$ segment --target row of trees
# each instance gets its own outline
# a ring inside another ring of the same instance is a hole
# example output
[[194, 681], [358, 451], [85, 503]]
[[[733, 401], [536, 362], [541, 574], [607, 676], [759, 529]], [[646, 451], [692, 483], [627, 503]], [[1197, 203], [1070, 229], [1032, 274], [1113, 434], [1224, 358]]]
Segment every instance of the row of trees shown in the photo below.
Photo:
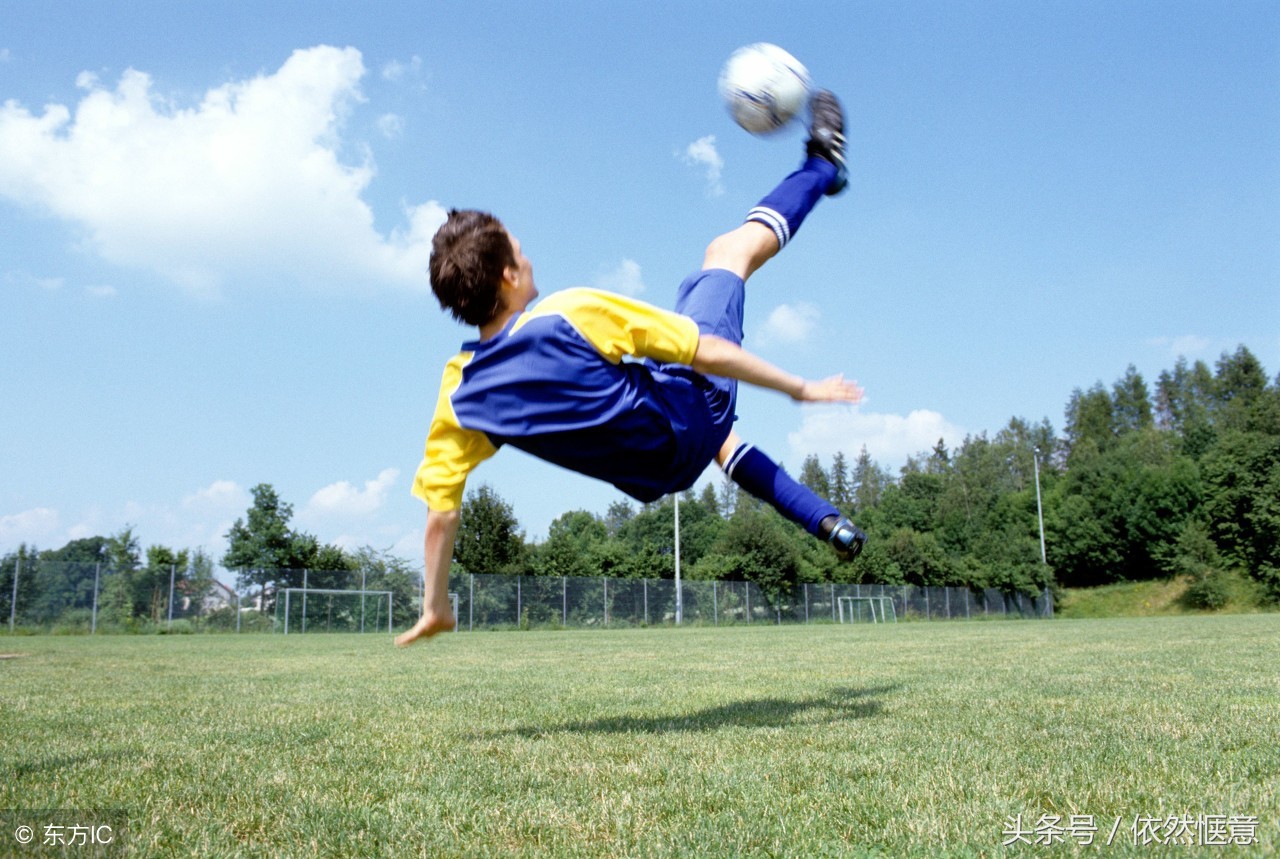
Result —
[[[857, 521], [871, 537], [863, 555], [851, 565], [727, 481], [679, 497], [681, 574], [692, 579], [748, 580], [773, 595], [797, 582], [858, 582], [987, 588], [1034, 593], [1053, 585], [1076, 587], [1183, 574], [1192, 576], [1208, 603], [1226, 570], [1255, 577], [1280, 599], [1280, 379], [1270, 381], [1257, 358], [1243, 345], [1210, 366], [1181, 360], [1159, 375], [1154, 393], [1132, 365], [1113, 385], [1072, 391], [1061, 437], [1049, 423], [1014, 418], [998, 433], [970, 436], [952, 451], [941, 442], [909, 460], [896, 476], [877, 464], [863, 448], [852, 462], [839, 453], [825, 466], [816, 455], [806, 458], [798, 478]], [[676, 497], [641, 507], [616, 501], [603, 515], [576, 509], [558, 517], [541, 543], [527, 543], [512, 509], [491, 487], [480, 485], [465, 498], [454, 556], [458, 572], [666, 579], [674, 577]], [[143, 554], [131, 527], [112, 537], [77, 540], [56, 551], [19, 550], [0, 559], [0, 610], [9, 608], [15, 565], [35, 561], [36, 574], [20, 578], [18, 604], [28, 618], [49, 620], [74, 607], [84, 608], [100, 564], [113, 572], [99, 594], [99, 616], [119, 625], [163, 619], [172, 575], [188, 604], [207, 592], [214, 562], [202, 552], [152, 546]], [[368, 548], [351, 553], [291, 527], [292, 510], [267, 483], [253, 488], [253, 506], [231, 528], [222, 565], [237, 571], [239, 588], [256, 594], [267, 612], [277, 589], [288, 587], [392, 590], [399, 622], [410, 618], [421, 565]], [[1041, 560], [1040, 506], [1047, 563]]]
[[[15, 621], [24, 625], [87, 627], [96, 620], [97, 627], [136, 630], [160, 627], [171, 617], [188, 618], [202, 615], [215, 588], [214, 560], [202, 550], [177, 550], [155, 544], [143, 551], [132, 526], [114, 535], [74, 540], [60, 549], [43, 551], [25, 546], [0, 558], [0, 609], [7, 621], [15, 595], [14, 583], [17, 578]], [[237, 571], [237, 592], [249, 595], [243, 606], [271, 615], [276, 591], [291, 586], [343, 590], [359, 588], [393, 592], [394, 623], [409, 624], [416, 616], [420, 575], [415, 564], [368, 546], [352, 551], [320, 543], [315, 536], [291, 528], [292, 507], [282, 502], [271, 485], [263, 484], [252, 489], [253, 503], [245, 518], [237, 519], [228, 534], [228, 549], [220, 564]], [[213, 624], [235, 628], [239, 599], [213, 613]]]
[[[1225, 570], [1235, 569], [1257, 578], [1280, 598], [1280, 379], [1269, 382], [1261, 363], [1243, 346], [1219, 359], [1215, 368], [1181, 359], [1158, 377], [1154, 393], [1132, 365], [1113, 385], [1074, 390], [1066, 407], [1066, 431], [1059, 437], [1047, 419], [1035, 424], [1016, 417], [997, 433], [972, 435], [952, 451], [942, 443], [910, 459], [895, 477], [861, 451], [852, 463], [841, 453], [825, 466], [816, 455], [805, 460], [798, 479], [851, 515], [871, 537], [866, 550], [854, 564], [839, 564], [831, 552], [728, 483], [680, 497], [682, 575], [697, 579], [747, 579], [769, 592], [793, 582], [849, 581], [964, 586], [1034, 593], [1051, 584], [1076, 587], [1183, 574], [1212, 586]], [[512, 510], [491, 488], [482, 485], [465, 500], [455, 560], [464, 571], [667, 578], [674, 574], [674, 498], [639, 507], [615, 502], [603, 516], [575, 510], [555, 519], [544, 543], [527, 545]], [[1042, 554], [1038, 506], [1043, 508], [1045, 564]]]
[[184, 612], [199, 613], [213, 581], [213, 561], [203, 550], [175, 550], [159, 545], [149, 547], [144, 554], [132, 527], [127, 527], [114, 536], [77, 539], [56, 550], [41, 551], [24, 546], [0, 559], [0, 603], [7, 612], [13, 607], [15, 576], [17, 580], [15, 620], [42, 625], [56, 621], [88, 625], [95, 606], [99, 623], [109, 626], [134, 626], [159, 623], [169, 616], [171, 592], [182, 599]]
[[1046, 511], [1050, 562], [1063, 585], [1093, 585], [1121, 579], [1143, 579], [1172, 574], [1191, 574], [1199, 584], [1211, 584], [1221, 571], [1234, 568], [1261, 581], [1272, 595], [1280, 598], [1280, 378], [1269, 382], [1263, 366], [1243, 345], [1232, 354], [1223, 354], [1212, 371], [1205, 363], [1179, 360], [1173, 370], [1160, 373], [1152, 399], [1143, 378], [1131, 368], [1109, 391], [1099, 384], [1086, 391], [1075, 390], [1067, 406], [1067, 430], [1056, 446]]

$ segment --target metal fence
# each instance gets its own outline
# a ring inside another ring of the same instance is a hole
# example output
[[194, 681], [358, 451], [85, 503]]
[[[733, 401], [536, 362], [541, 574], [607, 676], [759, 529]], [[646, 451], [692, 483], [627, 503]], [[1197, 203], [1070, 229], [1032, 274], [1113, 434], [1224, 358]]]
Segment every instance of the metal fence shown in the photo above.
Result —
[[[457, 596], [458, 630], [633, 627], [681, 624], [824, 623], [873, 620], [870, 599], [887, 601], [896, 620], [935, 620], [992, 617], [1050, 617], [1054, 610], [1050, 591], [1035, 595], [953, 587], [805, 583], [770, 595], [751, 582], [683, 580], [678, 594], [673, 580], [453, 574], [449, 590]], [[359, 631], [386, 630], [386, 601], [377, 604], [371, 624], [357, 587], [311, 592], [281, 607], [272, 607], [273, 592], [257, 589], [243, 594], [221, 582], [235, 578], [235, 572], [218, 568], [215, 581], [202, 583], [200, 593], [181, 569], [149, 570], [144, 589], [134, 580], [127, 593], [119, 586], [118, 573], [101, 563], [53, 564], [29, 559], [0, 572], [0, 624], [58, 632], [139, 631], [284, 631]], [[416, 593], [395, 600], [394, 625], [403, 628], [420, 612], [420, 581]], [[349, 592], [354, 599], [334, 599]], [[876, 611], [884, 616], [882, 601]]]
[[[1047, 589], [1039, 595], [953, 587], [803, 583], [772, 599], [753, 582], [682, 581], [678, 600], [674, 580], [467, 575], [450, 576], [450, 591], [457, 596], [458, 630], [497, 628], [652, 626], [677, 623], [677, 612], [682, 624], [841, 623], [840, 599], [882, 598], [891, 602], [893, 616], [900, 620], [937, 620], [994, 617], [1052, 617], [1053, 597]], [[845, 620], [873, 620], [869, 611], [849, 612]]]
[[0, 570], [0, 623], [11, 632], [18, 627], [58, 632], [96, 632], [107, 628], [135, 631], [191, 631], [193, 626], [209, 629], [261, 629], [264, 625], [257, 617], [242, 619], [241, 594], [218, 581], [193, 582], [182, 567], [175, 565], [131, 571], [127, 577], [104, 562], [46, 562], [33, 558], [17, 558]]

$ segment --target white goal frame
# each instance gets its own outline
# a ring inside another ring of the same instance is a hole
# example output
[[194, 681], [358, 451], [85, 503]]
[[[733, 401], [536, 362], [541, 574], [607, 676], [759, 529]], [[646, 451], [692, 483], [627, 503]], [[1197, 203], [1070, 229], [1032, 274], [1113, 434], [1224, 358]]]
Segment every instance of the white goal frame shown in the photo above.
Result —
[[[882, 623], [887, 622], [887, 617], [891, 616], [893, 622], [897, 623], [896, 610], [892, 597], [884, 596], [839, 596], [837, 600], [839, 619], [840, 624], [846, 623], [845, 617], [846, 605], [848, 606], [849, 623], [854, 622], [854, 606], [860, 602], [867, 602], [873, 623]], [[878, 620], [876, 614], [876, 607], [878, 603], [880, 614]]]
[[377, 590], [350, 590], [330, 589], [296, 588], [290, 587], [282, 590], [285, 600], [285, 615], [283, 629], [283, 634], [289, 634], [289, 618], [291, 597], [293, 593], [303, 594], [304, 600], [307, 595], [316, 594], [360, 596], [362, 604], [361, 630], [363, 633], [363, 606], [365, 597], [374, 596], [380, 598], [385, 596], [388, 605], [387, 614], [387, 632], [391, 633], [392, 625], [393, 592]]

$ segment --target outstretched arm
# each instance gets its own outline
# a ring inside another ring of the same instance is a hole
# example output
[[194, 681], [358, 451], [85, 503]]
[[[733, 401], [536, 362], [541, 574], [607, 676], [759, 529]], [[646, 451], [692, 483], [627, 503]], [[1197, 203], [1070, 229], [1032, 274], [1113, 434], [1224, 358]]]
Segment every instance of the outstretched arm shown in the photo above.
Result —
[[428, 512], [424, 542], [424, 554], [425, 572], [423, 610], [420, 620], [410, 629], [396, 638], [396, 646], [407, 646], [420, 638], [429, 637], [441, 632], [452, 630], [456, 625], [448, 595], [448, 578], [454, 545], [459, 525], [459, 514], [457, 510]]
[[808, 380], [787, 372], [730, 341], [715, 335], [704, 334], [699, 337], [698, 349], [690, 366], [701, 373], [732, 378], [750, 384], [779, 391], [801, 402], [860, 402], [864, 392], [855, 382], [846, 381], [840, 375], [821, 380]]

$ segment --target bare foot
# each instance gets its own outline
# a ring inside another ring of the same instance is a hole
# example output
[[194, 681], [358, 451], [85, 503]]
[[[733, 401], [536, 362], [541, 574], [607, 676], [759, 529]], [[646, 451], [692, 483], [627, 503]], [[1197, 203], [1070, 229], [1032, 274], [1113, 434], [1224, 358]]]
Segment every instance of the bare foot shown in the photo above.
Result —
[[422, 616], [418, 622], [410, 629], [396, 637], [394, 641], [397, 647], [407, 647], [422, 638], [428, 638], [440, 633], [454, 630], [457, 622], [451, 612], [446, 612], [442, 614], [433, 612]]

